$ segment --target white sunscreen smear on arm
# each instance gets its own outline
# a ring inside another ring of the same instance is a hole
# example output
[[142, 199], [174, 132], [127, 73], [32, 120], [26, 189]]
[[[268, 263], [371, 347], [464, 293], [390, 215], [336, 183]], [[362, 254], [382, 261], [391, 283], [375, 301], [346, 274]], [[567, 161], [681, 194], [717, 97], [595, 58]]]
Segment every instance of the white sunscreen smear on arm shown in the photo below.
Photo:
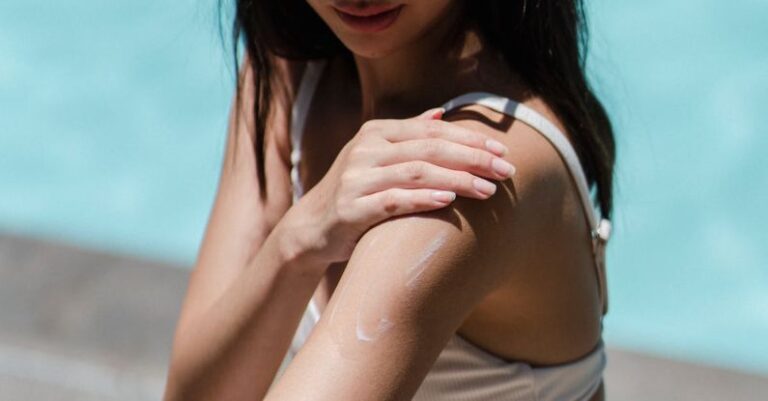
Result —
[[411, 287], [415, 284], [422, 273], [426, 270], [428, 263], [434, 255], [444, 244], [447, 237], [446, 233], [441, 233], [429, 244], [416, 264], [407, 269], [406, 274], [407, 278], [406, 283], [406, 287]]
[[[445, 232], [435, 238], [423, 251], [421, 256], [416, 263], [407, 268], [405, 286], [411, 288], [417, 283], [419, 278], [429, 265], [429, 262], [437, 251], [442, 247], [445, 242], [447, 237]], [[366, 330], [361, 321], [361, 314], [362, 306], [366, 304], [363, 302], [361, 306], [357, 311], [356, 322], [356, 336], [359, 341], [370, 342], [378, 338], [384, 332], [393, 326], [393, 323], [385, 316], [379, 318], [376, 326], [371, 330]], [[369, 290], [366, 294], [370, 294]]]
[[[337, 344], [343, 347], [341, 352], [351, 358], [357, 353], [352, 349], [348, 349], [351, 334], [346, 327], [340, 327], [340, 323], [335, 318], [339, 304], [345, 304], [344, 299], [350, 296], [357, 298], [360, 302], [356, 305], [355, 316], [354, 338], [360, 345], [373, 343], [396, 324], [396, 319], [387, 315], [387, 302], [380, 302], [372, 303], [370, 299], [382, 296], [380, 287], [373, 280], [368, 280], [365, 290], [361, 293], [358, 288], [350, 290], [346, 284], [339, 288], [338, 298], [330, 312], [329, 323], [337, 334], [335, 335]], [[418, 258], [414, 263], [403, 270], [404, 286], [410, 289], [416, 289], [436, 253], [445, 245], [450, 230], [447, 229], [437, 235], [421, 250]], [[389, 243], [386, 249], [372, 247], [378, 238], [374, 238], [361, 254], [362, 259], [385, 258], [402, 250], [405, 245], [402, 240], [395, 240]], [[363, 273], [360, 271], [348, 271], [347, 273], [354, 275]], [[401, 268], [398, 266], [381, 266], [381, 268]], [[413, 220], [411, 224], [419, 224], [418, 220]], [[357, 297], [351, 293], [356, 292], [361, 295]]]

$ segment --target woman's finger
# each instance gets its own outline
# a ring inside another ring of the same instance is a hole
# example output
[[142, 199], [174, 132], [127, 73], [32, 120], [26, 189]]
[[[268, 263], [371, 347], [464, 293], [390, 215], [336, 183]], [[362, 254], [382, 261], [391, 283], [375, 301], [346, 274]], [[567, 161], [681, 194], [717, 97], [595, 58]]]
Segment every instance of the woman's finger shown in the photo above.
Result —
[[415, 117], [414, 118], [414, 119], [425, 120], [440, 119], [444, 113], [445, 109], [441, 107], [436, 108], [430, 109], [419, 115]]
[[415, 139], [440, 138], [480, 149], [486, 149], [500, 156], [505, 155], [508, 150], [505, 145], [483, 134], [450, 122], [439, 120], [407, 119], [405, 120], [375, 120], [370, 123], [383, 125], [373, 127], [379, 135], [390, 142], [398, 142]]
[[390, 189], [358, 198], [354, 201], [357, 207], [364, 211], [365, 215], [371, 217], [376, 221], [380, 221], [395, 216], [412, 213], [422, 212], [442, 208], [452, 203], [456, 199], [456, 194], [450, 191], [423, 188], [417, 189], [389, 188]]
[[476, 175], [480, 175], [490, 178], [504, 180], [511, 177], [515, 171], [514, 166], [505, 160], [487, 151], [460, 144], [440, 138], [431, 138], [429, 139], [417, 139], [390, 144], [379, 151], [372, 162], [379, 166], [383, 166], [415, 160], [423, 160], [437, 165], [455, 170], [464, 170]]
[[357, 180], [355, 186], [361, 195], [366, 195], [383, 191], [393, 187], [409, 189], [422, 188], [432, 188], [454, 192], [462, 196], [482, 199], [486, 199], [496, 192], [496, 184], [476, 176], [468, 172], [449, 169], [420, 160], [406, 162], [382, 167], [375, 167], [367, 171], [364, 180]]

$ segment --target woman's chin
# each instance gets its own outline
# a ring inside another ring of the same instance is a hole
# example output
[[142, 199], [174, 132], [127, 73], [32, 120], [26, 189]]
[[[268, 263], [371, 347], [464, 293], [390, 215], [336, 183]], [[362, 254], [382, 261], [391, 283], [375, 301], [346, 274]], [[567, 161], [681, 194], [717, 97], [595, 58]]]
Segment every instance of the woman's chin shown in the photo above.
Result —
[[357, 50], [350, 48], [348, 49], [356, 56], [363, 59], [378, 59], [386, 57], [389, 53], [384, 51], [378, 50], [365, 49], [361, 50]]
[[389, 40], [380, 38], [375, 40], [342, 40], [346, 48], [356, 56], [361, 58], [370, 59], [376, 59], [383, 58], [397, 51], [398, 47], [396, 43], [392, 40]]
[[344, 46], [353, 54], [358, 57], [366, 59], [377, 59], [385, 57], [390, 54], [394, 51], [394, 49], [377, 44], [375, 45], [371, 43], [365, 44], [354, 44], [344, 43]]

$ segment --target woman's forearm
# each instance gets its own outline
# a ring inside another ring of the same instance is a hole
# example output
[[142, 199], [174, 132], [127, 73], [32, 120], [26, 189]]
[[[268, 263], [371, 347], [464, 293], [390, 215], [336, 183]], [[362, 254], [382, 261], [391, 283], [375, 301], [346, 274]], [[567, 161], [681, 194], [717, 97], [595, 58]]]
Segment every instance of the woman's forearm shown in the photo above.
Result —
[[311, 259], [300, 249], [295, 237], [295, 228], [281, 222], [274, 228], [250, 263], [225, 293], [205, 311], [189, 318], [182, 329], [177, 330], [164, 400], [194, 400], [198, 399], [261, 400], [271, 384], [289, 346], [305, 307], [321, 278], [322, 263]]

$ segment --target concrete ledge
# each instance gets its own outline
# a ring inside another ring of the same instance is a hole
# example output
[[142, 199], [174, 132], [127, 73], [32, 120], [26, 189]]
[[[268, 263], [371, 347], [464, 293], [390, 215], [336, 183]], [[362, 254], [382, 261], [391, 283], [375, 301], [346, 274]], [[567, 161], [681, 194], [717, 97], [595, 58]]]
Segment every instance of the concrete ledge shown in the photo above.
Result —
[[[79, 249], [71, 246], [0, 235], [0, 400], [158, 400], [162, 392], [174, 328], [187, 282], [187, 268]], [[661, 358], [609, 347], [606, 387], [607, 399], [612, 400], [768, 400], [768, 378]]]
[[768, 378], [740, 372], [668, 359], [609, 347], [608, 356], [608, 363], [605, 376], [607, 400], [651, 400], [748, 401], [768, 400]]

